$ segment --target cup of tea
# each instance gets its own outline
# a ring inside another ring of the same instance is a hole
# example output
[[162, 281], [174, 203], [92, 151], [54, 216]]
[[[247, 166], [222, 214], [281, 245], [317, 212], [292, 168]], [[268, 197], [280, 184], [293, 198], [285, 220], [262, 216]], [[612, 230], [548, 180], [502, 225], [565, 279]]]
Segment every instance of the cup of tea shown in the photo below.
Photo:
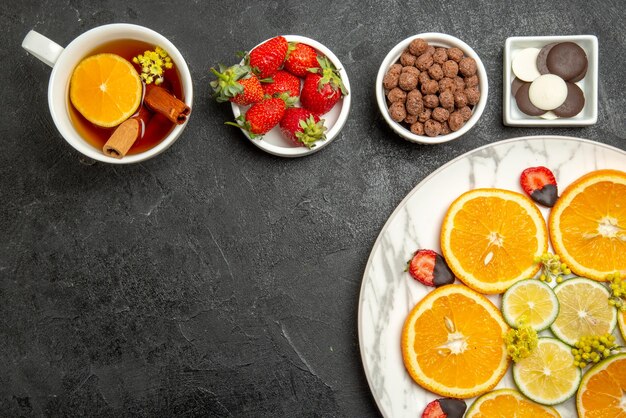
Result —
[[117, 164], [133, 163], [147, 160], [166, 150], [178, 139], [185, 127], [190, 113], [193, 99], [192, 79], [186, 63], [178, 49], [162, 35], [148, 28], [131, 24], [108, 24], [90, 30], [77, 37], [65, 48], [35, 31], [30, 31], [23, 40], [22, 47], [52, 68], [48, 88], [48, 103], [52, 118], [59, 132], [68, 143], [83, 155], [98, 161]]

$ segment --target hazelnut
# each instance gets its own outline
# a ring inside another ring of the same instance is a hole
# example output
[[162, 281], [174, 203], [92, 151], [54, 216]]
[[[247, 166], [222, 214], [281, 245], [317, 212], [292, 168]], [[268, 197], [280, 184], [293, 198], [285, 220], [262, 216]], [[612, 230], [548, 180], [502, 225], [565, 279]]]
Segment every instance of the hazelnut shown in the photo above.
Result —
[[463, 91], [465, 88], [465, 84], [464, 79], [459, 76], [457, 76], [453, 79], [456, 87], [456, 91]]
[[467, 77], [464, 78], [466, 88], [478, 86], [479, 82], [478, 77], [475, 73], [474, 75]]
[[432, 79], [429, 77], [428, 71], [424, 71], [422, 72], [421, 72], [418, 78], [419, 79], [419, 83], [423, 84]]
[[404, 120], [404, 123], [411, 125], [416, 122], [417, 122], [417, 115], [415, 115], [407, 114], [407, 115]]
[[461, 108], [457, 111], [462, 115], [464, 121], [465, 121], [469, 120], [472, 114], [472, 111], [470, 107], [469, 106], [465, 106]]
[[468, 99], [464, 91], [457, 91], [454, 95], [454, 99], [455, 105], [457, 108], [461, 108], [468, 105]]
[[451, 133], [451, 131], [449, 127], [449, 125], [447, 121], [443, 122], [442, 121], [442, 126], [441, 133], [442, 135], [446, 135], [450, 133]]
[[454, 92], [456, 91], [456, 85], [453, 80], [454, 79], [450, 78], [445, 77], [439, 81], [439, 91], [442, 92], [449, 90], [449, 91]]
[[396, 63], [392, 65], [391, 65], [387, 73], [389, 74], [391, 74], [389, 73], [398, 75], [400, 74], [403, 67], [400, 63]]
[[406, 66], [401, 68], [401, 73], [410, 73], [415, 75], [415, 77], [418, 77], [420, 73], [420, 72], [416, 67], [412, 66]]

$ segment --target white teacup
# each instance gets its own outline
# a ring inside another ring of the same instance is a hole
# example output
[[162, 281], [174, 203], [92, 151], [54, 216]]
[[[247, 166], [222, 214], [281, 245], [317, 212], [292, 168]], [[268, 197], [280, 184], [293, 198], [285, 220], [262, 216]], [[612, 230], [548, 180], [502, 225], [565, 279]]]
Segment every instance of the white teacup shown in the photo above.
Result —
[[48, 90], [48, 100], [50, 112], [57, 128], [66, 141], [78, 151], [88, 157], [98, 161], [116, 164], [134, 163], [146, 160], [159, 154], [171, 146], [181, 134], [187, 123], [176, 125], [169, 135], [153, 148], [137, 154], [127, 155], [120, 160], [106, 155], [83, 139], [74, 127], [70, 119], [68, 108], [68, 92], [70, 79], [73, 71], [77, 64], [91, 52], [99, 46], [116, 40], [138, 40], [162, 47], [167, 51], [178, 70], [181, 80], [186, 104], [191, 108], [193, 99], [192, 79], [186, 63], [179, 51], [173, 44], [160, 34], [152, 30], [141, 26], [129, 24], [109, 24], [92, 29], [79, 36], [64, 48], [42, 35], [31, 30], [23, 40], [22, 47], [45, 63], [52, 67]]

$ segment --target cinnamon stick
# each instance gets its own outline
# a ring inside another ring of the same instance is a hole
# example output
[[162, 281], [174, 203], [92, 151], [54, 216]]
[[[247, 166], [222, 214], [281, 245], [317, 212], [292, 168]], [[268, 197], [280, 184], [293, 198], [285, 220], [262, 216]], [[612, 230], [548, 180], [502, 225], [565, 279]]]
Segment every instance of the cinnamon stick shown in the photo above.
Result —
[[141, 105], [137, 114], [120, 124], [106, 142], [103, 147], [103, 153], [111, 157], [119, 159], [123, 158], [138, 138], [142, 135], [152, 116], [152, 111]]
[[146, 91], [144, 102], [150, 109], [167, 117], [172, 122], [178, 124], [184, 123], [189, 115], [191, 110], [184, 102], [177, 98], [165, 89], [164, 88], [152, 85], [148, 85]]

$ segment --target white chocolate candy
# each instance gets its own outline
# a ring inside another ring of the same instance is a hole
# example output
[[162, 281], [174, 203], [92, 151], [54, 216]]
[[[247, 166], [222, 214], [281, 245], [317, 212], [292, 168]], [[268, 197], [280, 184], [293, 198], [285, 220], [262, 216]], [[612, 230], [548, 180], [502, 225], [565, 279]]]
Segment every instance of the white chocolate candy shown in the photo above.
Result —
[[529, 90], [529, 98], [532, 104], [538, 108], [546, 111], [555, 109], [566, 101], [568, 91], [567, 86], [564, 80], [558, 76], [551, 74], [546, 74], [538, 77], [531, 83]]
[[549, 111], [544, 114], [540, 116], [543, 119], [549, 120], [553, 120], [558, 119], [558, 116], [551, 111]]
[[512, 69], [516, 77], [524, 81], [531, 82], [541, 75], [536, 65], [537, 57], [540, 51], [538, 48], [527, 48], [518, 52], [515, 56], [512, 62]]

